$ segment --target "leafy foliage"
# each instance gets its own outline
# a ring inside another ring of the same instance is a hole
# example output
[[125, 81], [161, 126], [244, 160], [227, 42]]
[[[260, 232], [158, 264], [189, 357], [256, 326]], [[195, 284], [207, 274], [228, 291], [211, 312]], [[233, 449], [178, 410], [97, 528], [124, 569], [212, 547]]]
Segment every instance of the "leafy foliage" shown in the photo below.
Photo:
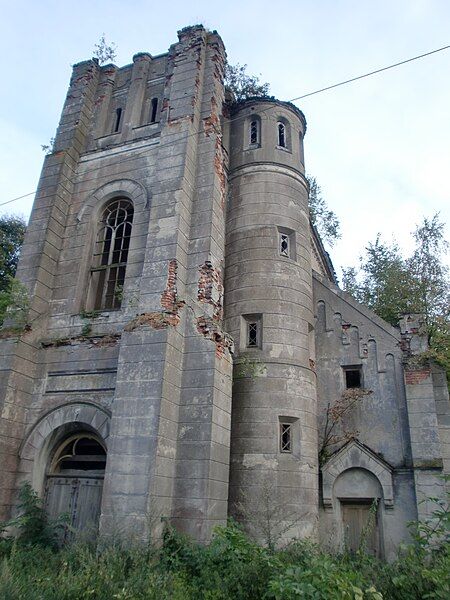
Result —
[[7, 315], [10, 318], [14, 325], [14, 329], [18, 331], [23, 329], [27, 326], [30, 304], [29, 294], [27, 288], [19, 281], [12, 278], [8, 278], [9, 287], [5, 290], [0, 292], [0, 326]]
[[115, 60], [117, 52], [117, 48], [115, 43], [113, 42], [109, 44], [107, 43], [105, 38], [105, 34], [103, 33], [98, 43], [94, 45], [93, 57], [98, 59], [100, 65], [102, 65]]
[[22, 217], [14, 215], [4, 215], [0, 217], [0, 292], [7, 290], [10, 285], [10, 279], [15, 275], [21, 247], [23, 243], [26, 227], [26, 223]]
[[0, 326], [3, 322], [7, 312], [9, 317], [13, 320], [16, 328], [21, 329], [26, 325], [29, 307], [29, 300], [28, 293], [24, 285], [14, 279], [20, 252], [24, 237], [26, 228], [25, 222], [22, 217], [11, 215], [5, 215], [0, 218]]
[[268, 95], [269, 91], [269, 83], [261, 83], [259, 77], [246, 74], [247, 65], [240, 65], [239, 63], [235, 65], [226, 64], [225, 71], [225, 87], [233, 96], [235, 102], [242, 101], [252, 97], [264, 97]]
[[19, 529], [19, 538], [15, 543], [0, 541], [0, 597], [11, 600], [76, 600], [92, 598], [99, 600], [288, 600], [302, 598], [325, 600], [398, 600], [447, 599], [450, 595], [450, 548], [448, 536], [450, 514], [448, 504], [436, 500], [436, 510], [430, 522], [412, 525], [414, 544], [401, 548], [397, 559], [388, 564], [366, 553], [363, 542], [355, 554], [345, 553], [333, 555], [308, 540], [296, 541], [281, 550], [268, 550], [251, 541], [234, 521], [223, 527], [216, 528], [210, 545], [202, 545], [166, 526], [162, 546], [122, 544], [118, 541], [96, 545], [76, 542], [55, 551], [51, 530], [34, 493], [28, 485], [22, 503], [24, 511], [21, 520], [16, 522]]
[[41, 546], [55, 549], [57, 546], [57, 539], [58, 533], [64, 521], [64, 518], [54, 522], [49, 520], [43, 507], [41, 500], [31, 486], [30, 482], [25, 482], [21, 487], [19, 493], [19, 516], [5, 523], [0, 524], [0, 531], [12, 526], [17, 530], [16, 540], [19, 545], [30, 546]]
[[322, 196], [322, 191], [314, 176], [308, 175], [307, 178], [310, 188], [309, 197], [309, 205], [311, 221], [316, 228], [322, 240], [333, 246], [337, 239], [341, 237], [339, 220], [334, 212], [330, 210], [326, 202]]

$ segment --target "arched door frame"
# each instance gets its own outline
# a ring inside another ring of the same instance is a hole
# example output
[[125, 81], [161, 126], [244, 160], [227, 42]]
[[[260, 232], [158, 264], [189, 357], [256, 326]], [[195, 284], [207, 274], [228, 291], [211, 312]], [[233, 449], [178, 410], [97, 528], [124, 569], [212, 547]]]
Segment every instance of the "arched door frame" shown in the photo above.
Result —
[[30, 429], [23, 442], [19, 451], [20, 461], [20, 477], [18, 483], [27, 480], [42, 498], [44, 490], [45, 478], [50, 455], [54, 452], [55, 448], [67, 435], [84, 430], [99, 436], [107, 451], [108, 446], [111, 414], [105, 408], [86, 402], [75, 402], [60, 406], [42, 416]]

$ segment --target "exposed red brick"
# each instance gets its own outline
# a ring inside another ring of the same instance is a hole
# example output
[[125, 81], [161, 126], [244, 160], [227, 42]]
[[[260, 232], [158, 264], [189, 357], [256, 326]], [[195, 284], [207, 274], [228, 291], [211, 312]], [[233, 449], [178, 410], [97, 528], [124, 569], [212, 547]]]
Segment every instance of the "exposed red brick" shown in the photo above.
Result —
[[155, 329], [164, 329], [170, 326], [176, 326], [179, 322], [179, 316], [163, 311], [157, 311], [155, 312], [143, 313], [131, 321], [125, 326], [124, 330], [128, 332], [134, 331], [134, 330], [143, 326], [149, 326]]
[[207, 261], [199, 267], [200, 277], [198, 283], [198, 298], [199, 302], [208, 303], [214, 307], [213, 317], [214, 321], [219, 322], [223, 319], [223, 306], [222, 302], [223, 296], [223, 287], [221, 273], [219, 270], [215, 269], [210, 261]]
[[203, 119], [204, 129], [205, 135], [208, 137], [213, 134], [220, 136], [220, 142], [222, 137], [220, 124], [220, 120], [218, 116], [217, 105], [217, 101], [213, 95], [210, 100], [211, 108], [211, 112], [209, 116]]
[[419, 384], [431, 376], [431, 372], [430, 369], [421, 369], [419, 370], [405, 370], [405, 380], [407, 385], [414, 385]]
[[205, 316], [201, 316], [196, 319], [197, 330], [200, 334], [214, 342], [216, 347], [216, 357], [222, 358], [227, 350], [232, 355], [234, 346], [233, 340], [229, 334], [223, 331], [219, 325], [212, 319]]
[[218, 136], [216, 143], [214, 162], [215, 171], [219, 179], [219, 186], [221, 197], [221, 208], [224, 209], [225, 207], [225, 197], [226, 183], [226, 179], [223, 162], [224, 161], [222, 148], [221, 141]]
[[155, 329], [164, 329], [170, 326], [176, 327], [180, 321], [179, 311], [185, 304], [185, 300], [179, 300], [177, 294], [177, 270], [178, 266], [176, 258], [169, 261], [168, 276], [166, 287], [161, 296], [161, 305], [164, 310], [144, 313], [136, 317], [125, 326], [124, 330], [129, 332], [143, 326], [149, 326]]
[[107, 95], [103, 94], [101, 95], [96, 99], [95, 104], [96, 106], [102, 103], [104, 100], [106, 96]]
[[41, 346], [45, 348], [52, 347], [72, 346], [82, 343], [87, 343], [96, 348], [115, 346], [121, 337], [121, 334], [109, 334], [105, 335], [84, 336], [82, 335], [50, 340], [45, 340], [41, 341]]
[[171, 313], [179, 318], [178, 312], [185, 304], [185, 300], [178, 300], [177, 293], [177, 273], [178, 265], [176, 259], [171, 259], [169, 263], [167, 284], [161, 298], [161, 304], [166, 313]]

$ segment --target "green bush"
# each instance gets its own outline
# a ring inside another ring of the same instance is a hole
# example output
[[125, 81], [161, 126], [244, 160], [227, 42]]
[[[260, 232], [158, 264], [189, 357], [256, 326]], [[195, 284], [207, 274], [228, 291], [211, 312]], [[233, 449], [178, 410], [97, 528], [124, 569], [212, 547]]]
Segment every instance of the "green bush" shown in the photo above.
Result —
[[7, 600], [235, 600], [291, 600], [299, 598], [321, 600], [442, 600], [450, 598], [450, 546], [448, 536], [448, 507], [438, 502], [433, 521], [413, 527], [414, 544], [401, 548], [397, 560], [389, 564], [369, 555], [362, 549], [354, 554], [346, 553], [335, 555], [328, 553], [309, 541], [297, 541], [282, 550], [271, 551], [252, 542], [235, 522], [231, 522], [225, 527], [217, 527], [209, 546], [201, 545], [166, 525], [162, 546], [121, 544], [120, 540], [99, 545], [76, 542], [58, 549], [56, 545], [57, 524], [48, 522], [39, 500], [28, 484], [21, 489], [21, 515], [14, 520], [17, 537], [0, 541], [0, 598]]
[[[18, 545], [42, 546], [56, 550], [58, 543], [58, 536], [61, 528], [65, 526], [66, 519], [64, 515], [54, 522], [48, 518], [42, 504], [41, 500], [31, 486], [30, 482], [25, 482], [21, 487], [19, 493], [19, 515], [15, 518], [5, 523], [0, 523], [0, 533], [8, 528], [14, 528], [16, 541]], [[8, 540], [3, 540], [7, 548], [8, 546]]]

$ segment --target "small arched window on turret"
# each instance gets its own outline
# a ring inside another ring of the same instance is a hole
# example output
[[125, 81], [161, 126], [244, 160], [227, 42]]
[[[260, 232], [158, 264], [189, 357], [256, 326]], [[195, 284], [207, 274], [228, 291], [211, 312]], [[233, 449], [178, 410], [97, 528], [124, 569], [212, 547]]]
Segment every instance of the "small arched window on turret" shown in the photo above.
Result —
[[134, 210], [132, 202], [128, 199], [122, 197], [114, 199], [107, 204], [103, 211], [99, 225], [95, 245], [88, 300], [88, 309], [99, 310], [112, 310], [120, 308], [122, 300], [131, 235]]
[[278, 144], [277, 142], [278, 147], [285, 148], [287, 147], [286, 127], [284, 123], [280, 121], [278, 121], [277, 126]]
[[248, 130], [249, 138], [249, 147], [259, 147], [261, 144], [261, 122], [259, 116], [253, 115], [249, 123], [249, 132]]

